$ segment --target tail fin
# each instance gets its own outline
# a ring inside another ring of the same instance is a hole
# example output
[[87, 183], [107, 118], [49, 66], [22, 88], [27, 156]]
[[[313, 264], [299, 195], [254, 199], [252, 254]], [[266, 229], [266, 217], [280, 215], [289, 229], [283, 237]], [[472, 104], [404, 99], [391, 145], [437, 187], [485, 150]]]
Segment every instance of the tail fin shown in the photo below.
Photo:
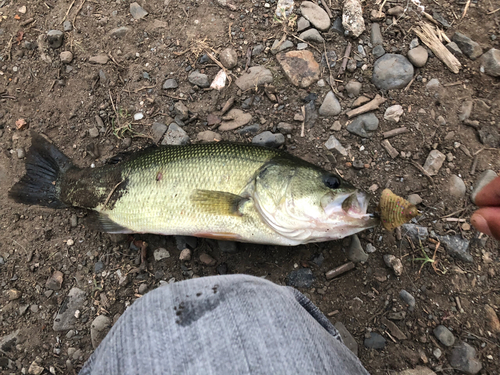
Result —
[[8, 194], [8, 197], [19, 203], [40, 205], [55, 208], [61, 208], [69, 206], [59, 199], [59, 185], [61, 177], [72, 165], [71, 161], [51, 143], [39, 134], [32, 133], [32, 144], [27, 154], [26, 165], [26, 174], [11, 189]]

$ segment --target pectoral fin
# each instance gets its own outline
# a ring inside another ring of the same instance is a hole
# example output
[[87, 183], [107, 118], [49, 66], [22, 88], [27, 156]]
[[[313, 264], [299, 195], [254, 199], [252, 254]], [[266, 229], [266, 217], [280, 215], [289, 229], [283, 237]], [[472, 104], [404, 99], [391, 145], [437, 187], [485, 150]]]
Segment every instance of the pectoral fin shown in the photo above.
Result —
[[192, 194], [191, 199], [192, 203], [205, 212], [218, 215], [241, 216], [240, 208], [242, 204], [248, 200], [248, 199], [235, 194], [219, 191], [201, 190], [197, 190]]

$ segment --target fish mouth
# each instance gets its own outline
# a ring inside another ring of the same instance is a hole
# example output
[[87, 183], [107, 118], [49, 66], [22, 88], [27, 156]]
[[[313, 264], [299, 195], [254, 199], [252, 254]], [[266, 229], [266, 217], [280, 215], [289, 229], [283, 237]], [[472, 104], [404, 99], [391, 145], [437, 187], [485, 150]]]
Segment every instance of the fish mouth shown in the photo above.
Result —
[[360, 221], [359, 224], [363, 226], [374, 226], [378, 223], [378, 219], [372, 214], [367, 213], [369, 201], [369, 198], [366, 193], [359, 191], [339, 194], [325, 206], [325, 212], [329, 217], [333, 217], [335, 215], [343, 215], [355, 221]]

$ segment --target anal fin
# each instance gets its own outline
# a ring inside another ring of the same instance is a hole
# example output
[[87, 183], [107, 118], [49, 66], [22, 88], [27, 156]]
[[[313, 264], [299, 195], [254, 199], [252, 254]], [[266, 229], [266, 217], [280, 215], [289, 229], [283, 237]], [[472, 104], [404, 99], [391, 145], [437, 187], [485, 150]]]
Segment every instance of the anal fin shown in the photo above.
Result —
[[205, 212], [218, 215], [241, 216], [240, 207], [247, 199], [235, 194], [220, 191], [202, 190], [195, 190], [191, 197], [192, 203]]

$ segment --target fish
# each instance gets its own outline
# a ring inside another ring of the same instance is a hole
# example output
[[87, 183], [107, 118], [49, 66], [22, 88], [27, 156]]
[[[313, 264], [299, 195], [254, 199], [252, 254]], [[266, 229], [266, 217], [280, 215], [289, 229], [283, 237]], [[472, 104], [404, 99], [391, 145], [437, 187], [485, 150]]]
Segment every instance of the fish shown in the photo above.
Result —
[[117, 155], [98, 168], [79, 168], [52, 143], [39, 133], [33, 133], [31, 146], [27, 153], [25, 174], [10, 190], [7, 196], [19, 203], [57, 208], [77, 207], [97, 211], [100, 230], [110, 233], [146, 233], [162, 235], [182, 235], [260, 244], [291, 246], [340, 239], [378, 225], [380, 219], [367, 212], [369, 198], [366, 193], [357, 189], [338, 175], [281, 150], [246, 144], [218, 142], [214, 143], [151, 147], [133, 153]]
[[386, 230], [390, 231], [408, 222], [415, 217], [419, 215], [419, 212], [416, 206], [403, 198], [395, 194], [389, 189], [384, 189], [381, 196], [379, 205], [382, 224]]

